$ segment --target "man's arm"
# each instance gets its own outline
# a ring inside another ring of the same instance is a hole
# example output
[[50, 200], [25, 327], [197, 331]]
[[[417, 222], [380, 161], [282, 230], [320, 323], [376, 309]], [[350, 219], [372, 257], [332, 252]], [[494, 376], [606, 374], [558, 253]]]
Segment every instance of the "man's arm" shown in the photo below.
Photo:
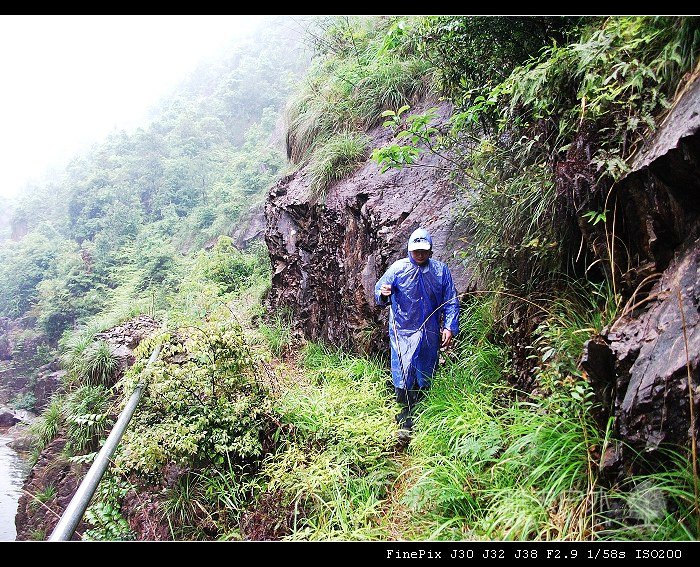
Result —
[[390, 297], [392, 293], [393, 284], [395, 277], [392, 265], [377, 282], [375, 285], [375, 303], [381, 307], [386, 307], [390, 302]]
[[459, 330], [459, 300], [457, 294], [449, 268], [446, 265], [443, 274], [443, 295], [442, 299], [443, 303], [443, 317], [442, 346], [445, 347], [451, 343], [452, 337], [458, 334]]

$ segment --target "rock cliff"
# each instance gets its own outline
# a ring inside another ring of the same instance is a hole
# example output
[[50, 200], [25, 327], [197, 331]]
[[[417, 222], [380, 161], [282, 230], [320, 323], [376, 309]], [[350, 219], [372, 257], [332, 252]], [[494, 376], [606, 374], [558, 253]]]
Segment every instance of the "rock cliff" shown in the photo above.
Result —
[[[266, 222], [265, 238], [269, 251], [273, 273], [268, 305], [276, 310], [288, 310], [297, 332], [306, 338], [366, 352], [374, 352], [385, 348], [383, 313], [374, 305], [374, 284], [393, 261], [405, 256], [408, 237], [415, 228], [422, 226], [432, 234], [434, 241], [434, 257], [450, 264], [459, 294], [469, 284], [470, 272], [452, 253], [464, 247], [469, 237], [468, 226], [460, 218], [459, 189], [450, 181], [442, 159], [426, 151], [416, 166], [381, 173], [376, 163], [369, 158], [352, 174], [330, 186], [322, 200], [311, 194], [307, 168], [302, 168], [282, 179], [270, 189], [265, 208]], [[373, 147], [381, 147], [392, 142], [393, 133], [379, 125], [368, 132]], [[447, 120], [451, 110], [448, 104], [440, 104], [436, 127]], [[427, 101], [411, 110], [418, 113], [434, 105]]]
[[611, 415], [615, 417], [614, 433], [619, 443], [610, 446], [602, 462], [603, 469], [612, 475], [621, 473], [623, 465], [631, 472], [641, 460], [635, 458], [637, 453], [651, 457], [650, 462], [663, 458], [659, 449], [668, 444], [690, 446], [691, 439], [698, 437], [697, 417], [700, 407], [700, 253], [700, 79], [689, 83], [658, 131], [638, 153], [630, 172], [616, 189], [621, 221], [615, 226], [623, 239], [627, 262], [632, 268], [625, 275], [632, 293], [618, 320], [587, 344], [582, 363], [604, 409], [600, 418], [603, 422]]

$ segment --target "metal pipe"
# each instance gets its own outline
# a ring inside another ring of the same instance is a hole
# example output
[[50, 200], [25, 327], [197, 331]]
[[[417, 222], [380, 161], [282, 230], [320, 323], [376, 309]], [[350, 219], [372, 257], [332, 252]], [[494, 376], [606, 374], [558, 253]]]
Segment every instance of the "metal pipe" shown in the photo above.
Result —
[[[70, 540], [100, 482], [119, 443], [131, 419], [143, 392], [144, 383], [140, 382], [134, 390], [102, 448], [99, 452], [90, 468], [53, 531], [48, 541], [65, 541]], [[158, 345], [149, 358], [145, 369], [148, 369], [160, 353], [161, 345]]]

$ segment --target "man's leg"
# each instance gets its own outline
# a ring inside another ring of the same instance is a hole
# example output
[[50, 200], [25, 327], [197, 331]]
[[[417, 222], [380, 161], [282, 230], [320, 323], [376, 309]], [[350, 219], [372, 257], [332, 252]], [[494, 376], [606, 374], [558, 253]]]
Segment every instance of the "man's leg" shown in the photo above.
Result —
[[400, 429], [406, 429], [405, 424], [410, 412], [410, 408], [409, 401], [411, 396], [407, 395], [407, 390], [403, 388], [399, 388], [395, 387], [395, 391], [396, 399], [397, 403], [401, 406], [401, 410], [396, 416], [396, 420], [398, 424]]
[[424, 394], [423, 388], [413, 389], [407, 390], [403, 388], [395, 388], [396, 398], [397, 402], [402, 406], [401, 412], [395, 416], [400, 428], [411, 432], [413, 425], [413, 418], [415, 406], [422, 398]]
[[410, 442], [411, 436], [412, 420], [410, 417], [410, 408], [409, 401], [411, 396], [407, 394], [407, 390], [402, 388], [395, 388], [396, 399], [398, 404], [401, 406], [401, 410], [396, 416], [396, 420], [399, 428], [398, 435], [398, 445], [405, 448]]

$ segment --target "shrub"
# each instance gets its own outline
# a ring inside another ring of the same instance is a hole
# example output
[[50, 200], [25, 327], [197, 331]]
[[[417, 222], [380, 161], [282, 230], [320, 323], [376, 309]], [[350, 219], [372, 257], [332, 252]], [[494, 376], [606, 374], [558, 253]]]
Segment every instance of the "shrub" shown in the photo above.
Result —
[[[229, 321], [210, 324], [201, 329], [190, 328], [188, 336], [182, 329], [182, 336], [166, 336], [161, 357], [153, 364], [140, 410], [125, 435], [117, 461], [120, 469], [138, 472], [149, 477], [157, 476], [164, 465], [170, 462], [183, 466], [217, 466], [227, 462], [253, 465], [262, 455], [269, 428], [269, 402], [264, 389], [256, 380], [256, 369], [239, 326]], [[142, 363], [137, 360], [119, 385], [127, 393], [143, 378], [140, 374]]]

